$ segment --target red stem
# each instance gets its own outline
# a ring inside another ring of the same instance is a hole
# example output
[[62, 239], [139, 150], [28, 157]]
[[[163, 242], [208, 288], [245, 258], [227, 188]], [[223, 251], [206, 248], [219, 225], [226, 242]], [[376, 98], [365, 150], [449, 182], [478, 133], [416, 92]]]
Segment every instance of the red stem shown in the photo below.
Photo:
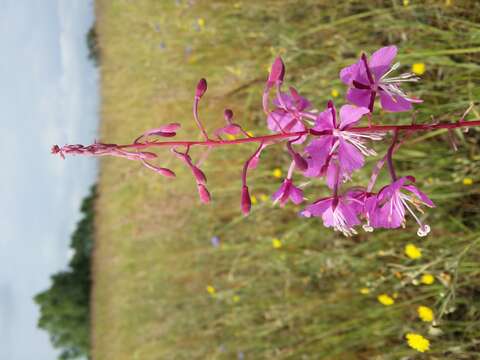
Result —
[[[304, 131], [292, 132], [252, 137], [232, 140], [219, 140], [191, 141], [176, 141], [154, 142], [139, 143], [135, 144], [119, 145], [118, 148], [123, 149], [131, 148], [140, 149], [151, 147], [155, 147], [194, 146], [209, 146], [214, 147], [250, 143], [267, 143], [271, 141], [288, 139], [310, 134], [315, 135], [325, 135], [329, 131], [317, 131], [310, 129]], [[397, 125], [377, 125], [369, 127], [355, 127], [346, 129], [346, 131], [354, 133], [362, 133], [367, 132], [371, 133], [393, 131], [428, 131], [442, 129], [447, 129], [466, 128], [480, 126], [480, 120], [472, 120], [470, 121], [460, 121], [449, 123], [427, 124]]]

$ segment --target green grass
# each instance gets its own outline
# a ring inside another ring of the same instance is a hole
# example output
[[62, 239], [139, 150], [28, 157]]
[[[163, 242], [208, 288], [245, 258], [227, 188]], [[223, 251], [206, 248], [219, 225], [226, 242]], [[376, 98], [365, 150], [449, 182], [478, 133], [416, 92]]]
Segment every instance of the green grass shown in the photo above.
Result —
[[[94, 359], [235, 359], [239, 351], [248, 359], [397, 359], [404, 358], [473, 359], [480, 350], [480, 266], [480, 220], [478, 202], [480, 198], [479, 131], [457, 132], [459, 151], [451, 151], [447, 133], [441, 131], [412, 137], [395, 156], [399, 174], [411, 174], [439, 206], [427, 213], [432, 232], [427, 238], [416, 238], [416, 228], [410, 222], [406, 230], [383, 231], [346, 238], [324, 228], [319, 220], [297, 218], [298, 207], [277, 208], [259, 198], [272, 193], [280, 183], [271, 173], [277, 166], [286, 172], [288, 157], [280, 145], [266, 152], [258, 168], [250, 174], [249, 186], [259, 201], [247, 219], [240, 215], [239, 205], [241, 164], [255, 148], [249, 145], [211, 153], [205, 167], [214, 201], [209, 207], [200, 205], [193, 180], [179, 162], [167, 155], [159, 162], [172, 167], [178, 175], [174, 181], [165, 180], [138, 165], [121, 159], [106, 159], [102, 162], [94, 268], [92, 349]], [[232, 107], [239, 122], [256, 134], [267, 133], [261, 106], [261, 93], [269, 64], [280, 53], [287, 66], [286, 80], [322, 109], [334, 88], [341, 92], [335, 103], [342, 104], [345, 90], [338, 78], [339, 69], [355, 60], [362, 50], [370, 52], [385, 44], [398, 44], [404, 71], [415, 62], [424, 62], [427, 70], [421, 83], [410, 88], [425, 101], [416, 112], [417, 122], [456, 120], [480, 95], [480, 8], [478, 2], [432, 1], [403, 6], [401, 1], [199, 1], [190, 7], [186, 1], [128, 0], [97, 0], [97, 18], [102, 60], [102, 141], [127, 143], [148, 128], [172, 121], [182, 122], [182, 137], [198, 137], [191, 114], [192, 95], [198, 78], [208, 78], [209, 89], [201, 103], [201, 115], [210, 131], [223, 124], [223, 108]], [[428, 357], [408, 348], [404, 337], [407, 332], [419, 332], [432, 342]], [[433, 308], [441, 332], [436, 334], [415, 315], [418, 304]], [[306, 193], [310, 201], [328, 193], [321, 181], [309, 183]], [[381, 114], [376, 122], [410, 123], [411, 114]], [[408, 242], [422, 248], [423, 258], [410, 261], [402, 251]], [[398, 295], [393, 306], [384, 306], [375, 299], [383, 293]], [[414, 285], [425, 271], [436, 276], [433, 285]], [[217, 249], [210, 245], [211, 236], [219, 236], [223, 245]], [[368, 170], [355, 175], [355, 181], [366, 181]], [[281, 249], [271, 247], [274, 236], [282, 241]], [[475, 181], [470, 187], [461, 183], [467, 176]], [[480, 117], [477, 105], [468, 117]], [[213, 297], [205, 289], [209, 285], [217, 289]], [[368, 295], [358, 293], [364, 287], [371, 289]]]

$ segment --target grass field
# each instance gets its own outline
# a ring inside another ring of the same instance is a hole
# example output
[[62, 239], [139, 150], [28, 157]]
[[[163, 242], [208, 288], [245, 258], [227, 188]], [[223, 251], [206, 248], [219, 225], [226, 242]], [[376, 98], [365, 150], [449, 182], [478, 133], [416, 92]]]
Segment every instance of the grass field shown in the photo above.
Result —
[[[446, 132], [438, 131], [411, 138], [396, 155], [399, 173], [416, 175], [419, 184], [439, 206], [427, 215], [433, 232], [426, 238], [417, 238], [415, 225], [396, 231], [383, 231], [346, 238], [323, 228], [321, 221], [298, 218], [300, 207], [290, 206], [280, 210], [267, 199], [282, 181], [273, 175], [277, 167], [285, 174], [289, 158], [280, 146], [267, 152], [250, 179], [250, 187], [257, 200], [250, 217], [242, 217], [239, 208], [241, 164], [254, 149], [249, 145], [211, 153], [205, 167], [214, 202], [206, 207], [199, 203], [194, 182], [180, 163], [167, 156], [162, 160], [177, 172], [177, 180], [165, 180], [137, 164], [120, 159], [105, 159], [101, 165], [94, 265], [92, 351], [94, 360], [226, 359], [477, 359], [480, 351], [480, 167], [480, 132], [471, 129], [467, 134], [458, 131], [459, 150], [453, 153]], [[101, 46], [102, 141], [128, 143], [145, 130], [173, 120], [183, 124], [182, 138], [198, 138], [190, 112], [195, 85], [200, 77], [208, 78], [209, 89], [201, 104], [201, 115], [210, 131], [223, 124], [223, 108], [232, 107], [239, 122], [256, 134], [267, 133], [261, 106], [261, 94], [269, 65], [279, 53], [287, 65], [287, 81], [321, 108], [337, 91], [336, 104], [342, 104], [345, 91], [338, 78], [339, 69], [355, 60], [362, 50], [370, 52], [386, 44], [398, 44], [403, 71], [415, 63], [425, 63], [423, 81], [411, 88], [425, 102], [417, 107], [416, 122], [456, 120], [480, 95], [480, 3], [472, 1], [371, 1], [265, 0], [217, 1], [97, 0], [97, 26]], [[430, 350], [423, 355], [408, 346], [404, 336], [411, 331], [430, 340]], [[312, 200], [328, 193], [320, 181], [310, 183], [305, 193]], [[384, 114], [376, 121], [409, 124], [412, 116]], [[419, 320], [417, 306], [426, 306], [434, 311], [435, 324]], [[422, 257], [410, 260], [403, 250], [410, 243], [421, 249]], [[385, 306], [377, 298], [386, 293], [395, 303]], [[435, 280], [430, 286], [421, 282], [424, 274], [431, 274]], [[209, 239], [218, 235], [222, 245], [213, 248]], [[468, 118], [480, 118], [477, 104]], [[360, 182], [370, 175], [363, 171], [354, 178]]]

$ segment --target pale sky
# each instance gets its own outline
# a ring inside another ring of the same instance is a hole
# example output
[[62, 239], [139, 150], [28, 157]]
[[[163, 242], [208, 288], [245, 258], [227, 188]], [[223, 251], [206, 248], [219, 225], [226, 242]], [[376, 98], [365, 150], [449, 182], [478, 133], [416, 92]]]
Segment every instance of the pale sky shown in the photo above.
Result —
[[0, 0], [0, 43], [2, 50], [0, 61], [0, 153], [3, 154], [0, 187], [0, 360], [52, 360], [57, 358], [57, 353], [50, 345], [47, 333], [36, 328], [38, 310], [31, 297], [49, 286], [51, 274], [67, 267], [70, 237], [78, 220], [81, 201], [95, 180], [97, 163], [91, 158], [69, 158], [64, 161], [50, 154], [52, 144], [79, 143], [90, 143], [96, 138], [99, 98], [97, 84], [98, 74], [87, 56], [85, 36], [94, 20], [93, 0]]

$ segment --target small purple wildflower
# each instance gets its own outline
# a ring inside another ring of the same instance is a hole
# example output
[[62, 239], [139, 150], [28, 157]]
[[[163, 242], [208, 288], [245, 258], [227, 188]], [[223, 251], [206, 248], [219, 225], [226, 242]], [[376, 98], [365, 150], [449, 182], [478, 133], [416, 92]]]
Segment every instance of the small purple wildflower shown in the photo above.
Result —
[[376, 197], [372, 197], [365, 202], [365, 207], [367, 212], [370, 225], [374, 228], [396, 228], [405, 226], [405, 218], [406, 210], [410, 213], [419, 225], [418, 236], [426, 236], [430, 231], [430, 226], [423, 223], [413, 210], [413, 206], [418, 212], [423, 213], [421, 206], [424, 205], [431, 208], [435, 206], [433, 202], [422, 192], [417, 187], [413, 185], [415, 178], [411, 176], [402, 177], [381, 189]]
[[373, 108], [376, 97], [379, 95], [382, 108], [387, 111], [394, 112], [400, 112], [412, 110], [412, 103], [419, 103], [423, 100], [409, 97], [400, 89], [400, 85], [405, 82], [416, 82], [420, 79], [413, 73], [405, 73], [395, 77], [388, 77], [392, 71], [396, 70], [400, 65], [399, 63], [391, 64], [397, 53], [397, 46], [386, 46], [374, 52], [368, 62], [366, 55], [363, 53], [361, 59], [356, 63], [341, 70], [340, 75], [341, 80], [350, 87], [347, 93], [347, 100], [356, 105], [369, 108], [370, 112], [373, 112]]
[[362, 117], [370, 111], [364, 107], [357, 107], [350, 105], [345, 105], [340, 108], [340, 121], [337, 121], [337, 112], [332, 102], [330, 101], [326, 110], [318, 114], [315, 124], [312, 130], [322, 135], [317, 139], [312, 140], [305, 150], [310, 156], [307, 160], [308, 164], [308, 168], [304, 175], [310, 177], [317, 177], [327, 175], [327, 182], [331, 189], [334, 186], [333, 171], [331, 164], [333, 158], [337, 158], [340, 168], [340, 179], [344, 181], [349, 179], [351, 174], [356, 170], [364, 166], [364, 156], [376, 155], [375, 151], [366, 147], [364, 143], [366, 139], [375, 140], [381, 140], [383, 135], [378, 133], [357, 133], [349, 132], [348, 129], [359, 122]]
[[289, 199], [295, 204], [300, 204], [304, 199], [302, 190], [294, 185], [291, 179], [287, 178], [283, 182], [279, 189], [272, 195], [272, 199], [275, 203], [279, 202], [281, 207], [285, 206]]
[[334, 230], [342, 232], [346, 236], [351, 236], [358, 233], [353, 227], [361, 224], [357, 214], [357, 200], [347, 195], [341, 196], [333, 196], [320, 199], [305, 208], [301, 213], [302, 216], [307, 217], [322, 217], [324, 225], [327, 227], [333, 227]]
[[[268, 128], [275, 132], [298, 132], [305, 131], [306, 128], [303, 122], [304, 111], [309, 109], [311, 106], [310, 102], [305, 98], [299, 95], [297, 91], [293, 88], [290, 88], [290, 94], [285, 93], [278, 90], [277, 97], [273, 100], [273, 104], [277, 107], [269, 113], [267, 119]], [[299, 144], [305, 141], [306, 136], [302, 136], [293, 142]]]
[[220, 240], [218, 236], [214, 236], [211, 238], [211, 242], [212, 246], [216, 248], [220, 246]]

